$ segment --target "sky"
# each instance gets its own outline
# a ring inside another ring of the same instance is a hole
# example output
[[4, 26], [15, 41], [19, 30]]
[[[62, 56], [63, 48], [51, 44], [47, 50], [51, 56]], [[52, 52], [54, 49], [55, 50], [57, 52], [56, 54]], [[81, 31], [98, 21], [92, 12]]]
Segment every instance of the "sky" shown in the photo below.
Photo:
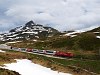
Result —
[[77, 30], [96, 26], [100, 26], [100, 0], [0, 0], [0, 32], [4, 32], [8, 31], [13, 28], [23, 25], [32, 19], [35, 23], [42, 24], [45, 26], [49, 26], [59, 30], [60, 31]]

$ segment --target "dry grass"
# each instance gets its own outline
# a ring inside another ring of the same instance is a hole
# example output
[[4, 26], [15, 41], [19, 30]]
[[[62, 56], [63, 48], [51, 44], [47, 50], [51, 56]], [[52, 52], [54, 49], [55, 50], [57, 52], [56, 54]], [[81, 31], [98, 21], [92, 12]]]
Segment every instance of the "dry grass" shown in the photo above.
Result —
[[[93, 64], [96, 62], [92, 61], [95, 62], [92, 64], [90, 63], [89, 65], [87, 60], [87, 63], [84, 63], [84, 62], [80, 60], [81, 61], [77, 60], [73, 61], [75, 60], [63, 60], [59, 59], [49, 58], [44, 56], [31, 54], [29, 53], [20, 52], [14, 51], [8, 51], [5, 53], [0, 53], [0, 65], [7, 63], [15, 62], [14, 59], [28, 59], [32, 61], [37, 64], [39, 64], [52, 69], [53, 70], [55, 70], [59, 72], [63, 72], [72, 73], [74, 75], [90, 75], [90, 74], [84, 71], [81, 71], [77, 73], [77, 69], [76, 68], [68, 67], [68, 65], [72, 65], [70, 64], [75, 65], [77, 66], [77, 62], [80, 63], [81, 67], [83, 64], [83, 68], [84, 66], [87, 67], [85, 66], [90, 65], [92, 67]], [[97, 65], [94, 66], [97, 66], [98, 65], [98, 61], [97, 63], [96, 61]]]
[[20, 75], [20, 74], [14, 71], [9, 70], [0, 68], [0, 75]]

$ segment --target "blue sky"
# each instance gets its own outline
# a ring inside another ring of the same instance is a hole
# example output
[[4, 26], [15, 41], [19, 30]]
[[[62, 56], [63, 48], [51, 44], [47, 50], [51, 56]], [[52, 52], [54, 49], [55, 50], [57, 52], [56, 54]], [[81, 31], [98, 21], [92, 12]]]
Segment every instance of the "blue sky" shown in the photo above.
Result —
[[5, 32], [13, 28], [18, 26], [23, 25], [27, 22], [31, 20], [32, 20], [37, 23], [42, 24], [45, 26], [50, 26], [57, 29], [61, 31], [68, 30], [76, 30], [90, 27], [95, 26], [100, 26], [100, 0], [0, 0], [0, 32]]

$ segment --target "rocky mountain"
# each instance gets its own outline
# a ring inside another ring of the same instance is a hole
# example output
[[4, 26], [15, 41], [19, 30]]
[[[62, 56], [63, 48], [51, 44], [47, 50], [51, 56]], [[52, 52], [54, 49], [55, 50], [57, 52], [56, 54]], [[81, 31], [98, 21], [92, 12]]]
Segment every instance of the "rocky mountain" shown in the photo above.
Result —
[[17, 27], [13, 29], [10, 30], [9, 33], [5, 33], [0, 35], [0, 40], [2, 41], [6, 41], [19, 40], [23, 40], [36, 39], [50, 37], [51, 37], [55, 34], [60, 32], [59, 31], [53, 28], [49, 27], [44, 27], [43, 25], [37, 24], [32, 21], [30, 21], [23, 26]]

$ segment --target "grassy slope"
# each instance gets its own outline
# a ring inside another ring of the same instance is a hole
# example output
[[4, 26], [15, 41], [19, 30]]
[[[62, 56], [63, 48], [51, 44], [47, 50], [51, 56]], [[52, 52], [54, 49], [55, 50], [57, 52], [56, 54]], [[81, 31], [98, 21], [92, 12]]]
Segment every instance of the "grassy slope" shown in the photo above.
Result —
[[43, 41], [44, 40], [40, 41], [34, 42], [31, 40], [25, 41], [19, 42], [21, 43], [9, 44], [16, 47], [19, 47], [33, 48], [46, 49], [50, 49], [63, 50], [63, 51], [68, 50], [98, 50], [100, 46], [100, 39], [97, 39], [95, 34], [90, 32], [86, 33], [79, 34], [77, 37], [72, 38], [70, 37], [62, 36], [60, 37], [59, 35], [53, 36], [55, 37], [47, 38], [47, 39]]
[[[100, 39], [96, 39], [95, 38], [94, 36], [90, 38], [85, 39], [85, 42], [83, 39], [85, 38], [83, 38], [79, 40], [79, 37], [74, 38], [66, 37], [59, 37], [55, 36], [55, 37], [47, 39], [48, 40], [44, 40], [44, 42], [38, 41], [37, 42], [29, 41], [30, 40], [21, 42], [20, 43], [10, 44], [12, 47], [19, 47], [28, 48], [32, 48], [48, 50], [48, 49], [52, 50], [56, 50], [59, 51], [57, 50], [61, 51], [70, 52], [74, 53], [75, 57], [76, 58], [89, 59], [96, 60], [100, 60], [99, 51], [98, 49], [92, 50], [90, 49], [91, 50], [87, 50], [79, 48], [79, 44], [80, 42], [84, 43], [80, 45], [82, 46], [87, 49], [89, 49], [87, 48], [85, 47], [89, 47], [89, 48], [92, 47], [97, 47], [95, 45], [98, 45], [98, 48], [100, 44], [99, 43], [100, 43]], [[84, 35], [84, 37], [86, 36], [89, 37], [87, 35]], [[92, 34], [89, 34], [90, 37]], [[93, 39], [97, 40], [95, 41], [93, 41], [95, 40]], [[96, 42], [97, 42], [97, 44], [95, 43]], [[82, 34], [81, 36], [83, 36]]]
[[[98, 73], [100, 73], [100, 64], [99, 66], [100, 61], [98, 60], [93, 60], [95, 61], [89, 60], [81, 60], [77, 59], [73, 60], [65, 59], [61, 59], [49, 58], [44, 56], [31, 54], [19, 52], [13, 51], [9, 51], [5, 53], [0, 53], [0, 65], [4, 64], [5, 62], [8, 63], [15, 62], [14, 59], [27, 59], [31, 60], [35, 63], [37, 63], [47, 67], [49, 67], [54, 70], [58, 70], [64, 72], [74, 73], [74, 75], [76, 74], [77, 75], [81, 75], [83, 74], [79, 74], [82, 73], [84, 74], [82, 75], [86, 75], [85, 73], [86, 72], [79, 71], [81, 72], [77, 73], [77, 68], [69, 67], [67, 67], [71, 65], [72, 66], [82, 67], [80, 68], [86, 69], [93, 72]], [[86, 74], [89, 75], [91, 74]]]
[[20, 74], [14, 71], [9, 70], [0, 68], [0, 75], [20, 75]]
[[[100, 44], [100, 39], [96, 39], [94, 34], [93, 34], [89, 32], [90, 33], [84, 34], [84, 33], [79, 36], [74, 38], [66, 37], [64, 37], [60, 36], [62, 37], [57, 36], [59, 37], [56, 36], [52, 38], [48, 38], [47, 40], [44, 40], [44, 42], [39, 41], [37, 42], [29, 41], [25, 41], [20, 43], [12, 44], [12, 46], [19, 47], [32, 48], [45, 49], [58, 50], [68, 52], [73, 52], [75, 56], [74, 59], [76, 60], [55, 60], [57, 59], [53, 60], [52, 58], [52, 60], [62, 64], [65, 66], [71, 65], [74, 66], [80, 67], [88, 70], [91, 71], [98, 73], [100, 73], [100, 67], [99, 65], [100, 61], [100, 57], [98, 53], [99, 53], [98, 50], [97, 46], [98, 47], [100, 46], [99, 42]], [[85, 48], [87, 49], [89, 50], [85, 50]]]

